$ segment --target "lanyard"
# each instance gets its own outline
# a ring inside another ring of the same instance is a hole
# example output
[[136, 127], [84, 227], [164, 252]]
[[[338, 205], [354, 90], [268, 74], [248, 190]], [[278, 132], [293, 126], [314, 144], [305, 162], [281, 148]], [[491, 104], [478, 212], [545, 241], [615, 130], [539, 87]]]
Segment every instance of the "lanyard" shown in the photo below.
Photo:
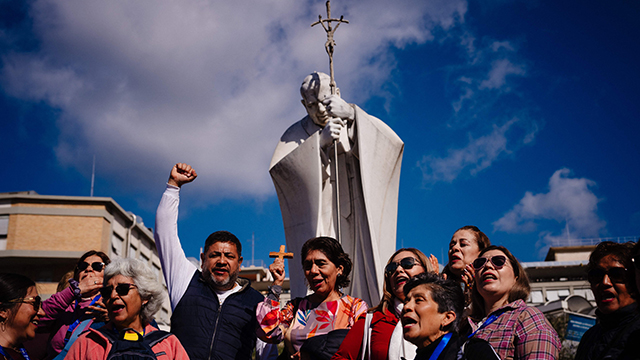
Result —
[[[30, 358], [28, 355], [25, 348], [20, 348], [19, 350], [25, 360], [30, 360]], [[7, 360], [12, 360], [12, 358], [5, 352], [3, 347], [1, 345], [0, 348], [0, 354], [4, 356]]]
[[506, 310], [504, 310], [499, 313], [490, 315], [483, 323], [482, 325], [471, 334], [467, 337], [469, 338], [473, 337], [477, 332], [486, 327], [492, 323], [500, 317]]
[[[80, 317], [73, 322], [69, 327], [67, 331], [64, 340], [65, 345], [69, 340], [70, 339], [73, 332], [79, 324], [81, 315]], [[91, 302], [89, 306], [95, 305], [94, 304], [100, 299], [101, 295], [97, 295]], [[75, 305], [75, 309], [79, 309], [79, 302], [76, 298]]]
[[448, 343], [452, 336], [452, 333], [447, 333], [447, 334], [443, 336], [438, 345], [432, 354], [429, 358], [429, 360], [436, 360], [440, 355]]

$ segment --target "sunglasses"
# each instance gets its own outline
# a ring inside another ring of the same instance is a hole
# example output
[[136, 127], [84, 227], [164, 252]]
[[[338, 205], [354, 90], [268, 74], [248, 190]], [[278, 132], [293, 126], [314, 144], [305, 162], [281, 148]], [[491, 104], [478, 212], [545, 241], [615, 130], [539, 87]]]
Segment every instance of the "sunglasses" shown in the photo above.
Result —
[[105, 263], [101, 262], [94, 262], [90, 264], [86, 262], [81, 263], [77, 265], [78, 272], [80, 272], [84, 271], [90, 266], [94, 271], [98, 272], [102, 271], [105, 265]]
[[32, 305], [35, 311], [38, 312], [40, 309], [42, 302], [40, 295], [35, 297], [33, 297], [21, 299], [17, 299], [8, 301], [10, 303], [24, 303]]
[[[116, 291], [117, 295], [122, 296], [126, 296], [129, 292], [132, 287], [138, 288], [135, 284], [126, 283], [122, 283], [115, 286], [115, 291]], [[110, 299], [114, 288], [112, 285], [109, 285], [104, 287], [100, 289], [100, 293], [104, 300], [109, 299]]]
[[612, 283], [625, 283], [627, 278], [627, 269], [622, 267], [613, 267], [608, 270], [597, 268], [592, 269], [588, 272], [587, 277], [590, 284], [594, 285], [600, 283], [604, 280], [605, 275], [607, 275]]
[[388, 275], [394, 273], [399, 266], [406, 270], [408, 270], [412, 268], [417, 265], [421, 265], [418, 260], [412, 257], [406, 257], [397, 262], [392, 262], [388, 264], [385, 268], [385, 274]]
[[497, 270], [501, 269], [506, 263], [507, 259], [507, 257], [503, 255], [497, 255], [490, 258], [482, 257], [480, 257], [473, 261], [473, 266], [476, 271], [480, 270], [485, 266], [488, 261], [490, 261], [494, 268]]

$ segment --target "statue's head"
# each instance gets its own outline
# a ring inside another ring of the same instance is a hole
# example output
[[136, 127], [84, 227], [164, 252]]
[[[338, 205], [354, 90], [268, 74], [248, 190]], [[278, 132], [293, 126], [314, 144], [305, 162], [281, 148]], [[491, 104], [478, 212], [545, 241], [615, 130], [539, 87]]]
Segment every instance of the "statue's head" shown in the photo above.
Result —
[[[315, 124], [324, 127], [329, 119], [329, 115], [322, 101], [331, 95], [330, 82], [330, 78], [327, 74], [319, 72], [314, 72], [305, 78], [301, 86], [300, 91], [302, 98], [301, 102], [305, 107], [309, 116]], [[339, 95], [338, 88], [335, 92]]]

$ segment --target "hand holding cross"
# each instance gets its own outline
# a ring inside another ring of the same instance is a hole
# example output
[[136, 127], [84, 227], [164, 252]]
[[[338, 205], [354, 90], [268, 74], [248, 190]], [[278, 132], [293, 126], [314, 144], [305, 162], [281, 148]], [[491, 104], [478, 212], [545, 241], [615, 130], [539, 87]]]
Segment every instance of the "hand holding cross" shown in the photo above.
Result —
[[274, 279], [273, 285], [277, 285], [282, 286], [284, 282], [285, 277], [284, 260], [285, 258], [289, 259], [293, 259], [293, 253], [289, 253], [285, 252], [285, 245], [280, 245], [280, 252], [270, 252], [269, 257], [275, 258], [273, 263], [268, 267]]

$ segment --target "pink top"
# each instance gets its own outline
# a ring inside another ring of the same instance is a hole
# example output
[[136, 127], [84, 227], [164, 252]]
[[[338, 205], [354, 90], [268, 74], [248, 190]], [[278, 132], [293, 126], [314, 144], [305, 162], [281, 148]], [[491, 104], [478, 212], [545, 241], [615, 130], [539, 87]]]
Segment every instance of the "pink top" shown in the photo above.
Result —
[[[69, 351], [65, 359], [78, 360], [106, 360], [112, 346], [108, 339], [98, 331], [94, 329], [90, 329], [89, 331], [84, 333], [78, 338]], [[167, 360], [171, 359], [182, 360], [190, 360], [186, 352], [176, 336], [172, 335], [154, 345], [152, 349], [159, 360]], [[159, 330], [148, 324], [145, 328], [145, 333]]]

